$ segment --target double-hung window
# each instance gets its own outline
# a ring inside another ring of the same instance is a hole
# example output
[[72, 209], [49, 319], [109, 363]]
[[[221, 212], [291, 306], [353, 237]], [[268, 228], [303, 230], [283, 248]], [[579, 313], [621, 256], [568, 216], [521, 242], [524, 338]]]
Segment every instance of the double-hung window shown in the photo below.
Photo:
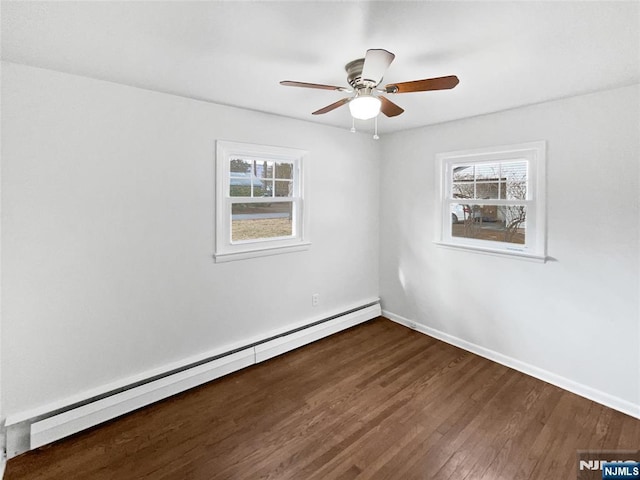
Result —
[[545, 142], [541, 142], [437, 154], [437, 164], [441, 185], [438, 199], [440, 232], [438, 244], [501, 254], [507, 254], [543, 260], [546, 254], [545, 205]]
[[308, 248], [309, 243], [303, 194], [303, 163], [304, 151], [290, 148], [256, 145], [218, 140], [216, 160], [216, 235], [215, 258], [217, 262], [289, 252]]

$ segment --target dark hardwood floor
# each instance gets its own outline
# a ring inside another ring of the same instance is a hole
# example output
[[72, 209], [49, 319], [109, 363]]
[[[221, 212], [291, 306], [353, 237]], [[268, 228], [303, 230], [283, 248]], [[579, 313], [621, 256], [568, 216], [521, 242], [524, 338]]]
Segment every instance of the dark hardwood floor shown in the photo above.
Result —
[[101, 426], [8, 461], [6, 480], [31, 479], [178, 479], [182, 480], [247, 479], [344, 480], [354, 479], [452, 479], [459, 480], [576, 479], [578, 449], [637, 449], [640, 445], [640, 421], [467, 352], [380, 318], [125, 416]]

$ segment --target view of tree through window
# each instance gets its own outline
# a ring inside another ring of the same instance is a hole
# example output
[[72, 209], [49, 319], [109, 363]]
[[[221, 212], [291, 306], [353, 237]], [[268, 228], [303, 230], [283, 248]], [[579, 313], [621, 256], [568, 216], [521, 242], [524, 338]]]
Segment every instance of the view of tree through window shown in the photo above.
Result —
[[264, 256], [277, 255], [306, 250], [310, 247], [309, 222], [303, 187], [305, 150], [293, 148], [216, 140], [215, 243], [215, 262], [242, 260]]
[[524, 160], [484, 163], [476, 163], [468, 165], [455, 165], [451, 172], [451, 197], [460, 203], [450, 202], [451, 216], [451, 236], [462, 237], [519, 244], [524, 244], [526, 239], [526, 202], [518, 203], [518, 200], [526, 201], [528, 184], [528, 162]]
[[517, 257], [528, 257], [536, 261], [546, 261], [546, 232], [545, 197], [546, 141], [537, 141], [525, 143], [438, 153], [436, 159], [440, 177], [440, 188], [438, 192], [439, 223], [437, 245]]
[[[295, 203], [286, 200], [294, 195], [294, 165], [290, 162], [261, 159], [231, 158], [229, 162], [229, 196], [234, 198], [231, 210], [231, 241], [240, 241], [294, 236], [293, 212]], [[274, 201], [255, 203], [248, 199], [270, 198]], [[245, 203], [241, 203], [243, 198], [247, 199]]]

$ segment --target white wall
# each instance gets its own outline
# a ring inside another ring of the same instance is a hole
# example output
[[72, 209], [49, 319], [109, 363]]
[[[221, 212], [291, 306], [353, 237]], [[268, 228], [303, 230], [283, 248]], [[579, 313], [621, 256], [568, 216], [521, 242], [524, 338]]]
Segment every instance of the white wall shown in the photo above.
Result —
[[[400, 133], [385, 137], [381, 173], [381, 294], [384, 310], [520, 362], [613, 397], [619, 403], [640, 413], [639, 284], [639, 202], [638, 197], [640, 114], [639, 86], [633, 86]], [[544, 264], [448, 249], [434, 245], [436, 221], [435, 153], [547, 139], [548, 255], [554, 259]]]
[[[371, 137], [309, 123], [13, 64], [2, 65], [2, 283], [3, 293], [2, 384], [4, 414], [12, 415], [209, 350], [374, 299], [378, 297], [378, 151]], [[220, 264], [213, 263], [214, 219], [214, 156], [216, 139], [308, 149], [308, 161], [312, 246], [310, 251]], [[320, 293], [320, 307], [311, 307], [311, 293]]]
[[[2, 413], [15, 414], [200, 353], [372, 299], [378, 295], [378, 277], [385, 310], [634, 404], [640, 405], [638, 195], [639, 87], [634, 86], [386, 136], [378, 142], [342, 130], [14, 64], [2, 64]], [[439, 152], [546, 139], [548, 143], [548, 252], [555, 260], [541, 264], [444, 249], [435, 246], [435, 154]], [[313, 245], [311, 251], [222, 264], [213, 263], [214, 142], [216, 138], [308, 149]], [[311, 308], [310, 294], [320, 293], [321, 307]]]
[[[2, 222], [0, 221], [0, 360], [2, 357], [2, 288], [1, 284], [2, 280]], [[0, 361], [0, 424], [3, 428], [0, 431], [4, 433], [4, 411], [2, 401], [2, 362]], [[2, 156], [0, 151], [0, 219], [2, 218]], [[3, 477], [6, 465], [6, 457], [4, 453], [0, 454], [0, 479]], [[5, 452], [6, 442], [6, 436], [2, 433], [0, 436], [0, 451]], [[2, 76], [2, 65], [0, 62], [0, 88], [1, 90]], [[0, 111], [2, 107], [2, 102], [0, 97]], [[2, 139], [0, 137], [0, 150], [1, 150]], [[2, 128], [0, 123], [0, 133]]]

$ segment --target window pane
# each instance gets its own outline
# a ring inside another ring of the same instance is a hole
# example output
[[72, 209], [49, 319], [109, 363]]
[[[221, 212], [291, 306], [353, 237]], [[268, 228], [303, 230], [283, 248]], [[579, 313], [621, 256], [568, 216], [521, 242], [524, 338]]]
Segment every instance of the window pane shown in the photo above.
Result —
[[458, 182], [454, 183], [452, 187], [452, 198], [466, 198], [471, 199], [475, 198], [474, 193], [474, 184], [472, 180], [468, 181]]
[[478, 205], [451, 204], [451, 233], [453, 237], [462, 237], [519, 244], [525, 244], [526, 226], [526, 206], [514, 206]]
[[251, 160], [245, 160], [237, 158], [232, 158], [230, 161], [230, 176], [236, 176], [236, 174], [242, 174], [249, 175], [251, 172], [253, 161]]
[[275, 169], [275, 177], [279, 179], [293, 179], [293, 164], [286, 162], [276, 162]]
[[229, 183], [230, 192], [230, 196], [235, 197], [243, 196], [246, 197], [251, 197], [251, 183], [252, 181], [250, 172], [246, 173], [236, 173], [237, 177], [231, 177]]
[[506, 199], [527, 199], [528, 168], [528, 163], [525, 159], [520, 161], [503, 162], [501, 167], [502, 171], [502, 176], [506, 184]]
[[496, 182], [481, 181], [477, 181], [476, 184], [476, 199], [493, 199], [504, 198], [501, 191], [505, 190], [506, 184], [505, 182], [495, 181]]
[[453, 182], [463, 181], [472, 182], [474, 178], [474, 166], [456, 166], [453, 170]]
[[272, 196], [271, 192], [272, 186], [270, 180], [262, 180], [255, 177], [253, 179], [254, 190], [253, 188], [253, 197], [268, 197]]
[[276, 202], [278, 203], [266, 204], [262, 203], [258, 204], [253, 203], [251, 204], [241, 203], [232, 205], [231, 220], [232, 227], [231, 230], [232, 241], [251, 240], [279, 237], [289, 237], [293, 235], [293, 202]]
[[284, 180], [276, 180], [275, 183], [275, 197], [291, 197], [292, 195], [293, 182]]
[[274, 168], [274, 161], [259, 160], [255, 161], [254, 173], [256, 177], [264, 179], [269, 179], [273, 178]]
[[487, 164], [477, 164], [475, 167], [475, 180], [497, 180], [500, 176], [500, 163], [491, 163]]

